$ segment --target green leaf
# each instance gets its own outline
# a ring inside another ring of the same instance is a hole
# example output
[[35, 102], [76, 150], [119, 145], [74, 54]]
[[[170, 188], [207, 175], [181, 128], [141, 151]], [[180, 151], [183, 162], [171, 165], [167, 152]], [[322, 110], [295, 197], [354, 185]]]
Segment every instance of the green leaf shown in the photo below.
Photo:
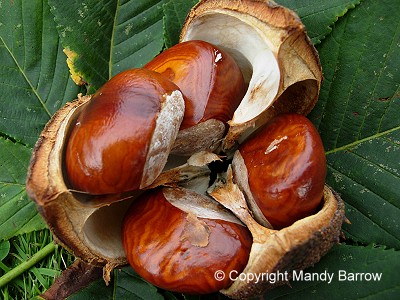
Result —
[[85, 300], [89, 299], [106, 300], [112, 300], [116, 299], [113, 295], [113, 286], [106, 286], [103, 279], [98, 279], [100, 280], [95, 281], [88, 286], [77, 293], [74, 294], [67, 298], [69, 300]]
[[171, 47], [179, 42], [179, 35], [187, 15], [190, 10], [198, 1], [196, 0], [180, 0], [176, 1], [170, 1], [163, 6], [164, 16], [164, 35], [165, 43], [167, 47]]
[[400, 160], [398, 159], [400, 150], [400, 130], [379, 134], [357, 144], [353, 147], [328, 154], [329, 170], [328, 183], [340, 192], [346, 203], [346, 216], [351, 221], [351, 225], [345, 224], [343, 227], [347, 237], [365, 244], [373, 242], [400, 249], [400, 192], [399, 188], [400, 180]]
[[353, 8], [363, 0], [338, 0], [334, 1], [328, 0], [295, 0], [297, 1], [289, 0], [278, 0], [277, 2], [282, 5], [292, 9], [297, 13], [306, 27], [308, 33], [314, 44], [318, 44], [331, 32], [333, 24], [350, 9]]
[[25, 186], [26, 172], [32, 150], [25, 146], [0, 138], [0, 241], [22, 233], [29, 232], [34, 230], [43, 229], [45, 226], [36, 209], [34, 202], [28, 199], [25, 190]]
[[66, 58], [58, 42], [58, 35], [47, 4], [37, 0], [29, 1], [17, 0], [13, 1], [1, 1], [0, 10], [0, 135], [4, 135], [31, 146], [35, 143], [40, 132], [53, 113], [63, 104], [67, 101], [75, 98], [79, 90], [69, 78], [68, 69], [65, 63]]
[[116, 270], [115, 275], [115, 299], [151, 299], [153, 300], [162, 299], [164, 298], [158, 293], [157, 288], [148, 283], [135, 273], [132, 268], [127, 267], [120, 270]]
[[164, 0], [130, 0], [121, 1], [99, 0], [78, 1], [48, 0], [52, 9], [63, 46], [77, 54], [73, 64], [74, 71], [80, 74], [95, 90], [111, 77], [124, 70], [141, 66], [149, 61], [162, 50], [164, 44], [163, 40], [162, 7]]
[[344, 226], [347, 237], [366, 244], [376, 243], [400, 249], [400, 164], [399, 156], [400, 148], [400, 96], [399, 92], [400, 74], [400, 44], [399, 19], [390, 11], [400, 11], [400, 2], [386, 1], [379, 2], [366, 0], [336, 23], [332, 32], [319, 47], [319, 51], [325, 76], [325, 80], [321, 90], [320, 99], [310, 117], [318, 127], [326, 149], [329, 171], [327, 182], [341, 194], [347, 205], [347, 216], [353, 224]]
[[0, 138], [0, 240], [10, 238], [11, 236], [44, 228], [44, 222], [37, 213], [34, 203], [29, 200], [25, 192], [25, 177], [31, 152], [30, 146], [33, 146], [44, 126], [53, 114], [68, 101], [74, 100], [81, 89], [74, 84], [70, 78], [65, 55], [59, 42], [58, 34], [49, 7], [45, 2], [37, 0], [31, 1], [14, 0], [16, 1], [2, 1], [0, 7], [0, 136], [19, 142], [15, 144], [6, 139]]
[[[286, 299], [358, 299], [370, 297], [376, 299], [394, 299], [400, 294], [400, 276], [398, 270], [400, 267], [400, 251], [386, 250], [382, 248], [347, 246], [348, 245], [341, 245], [333, 248], [330, 253], [326, 256], [314, 267], [305, 270], [303, 274], [310, 273], [316, 274], [313, 280], [307, 282], [306, 277], [301, 278], [297, 277], [291, 281], [291, 287], [280, 287], [266, 293], [266, 298], [271, 299], [277, 299], [283, 297]], [[322, 276], [325, 272], [333, 275], [333, 279], [331, 283]], [[373, 280], [372, 274], [374, 274], [376, 280]]]
[[10, 242], [8, 241], [3, 241], [1, 242], [0, 243], [0, 262], [9, 254], [10, 248]]
[[[161, 300], [165, 298], [158, 292], [157, 288], [145, 281], [133, 271], [133, 269], [129, 267], [114, 270], [114, 279], [111, 286], [107, 288], [102, 278], [94, 282], [86, 288], [71, 296], [67, 299], [72, 300], [89, 299], [94, 298], [103, 300], [110, 299], [138, 299]], [[168, 294], [168, 299], [174, 299], [173, 295]], [[102, 291], [100, 294], [98, 290]]]

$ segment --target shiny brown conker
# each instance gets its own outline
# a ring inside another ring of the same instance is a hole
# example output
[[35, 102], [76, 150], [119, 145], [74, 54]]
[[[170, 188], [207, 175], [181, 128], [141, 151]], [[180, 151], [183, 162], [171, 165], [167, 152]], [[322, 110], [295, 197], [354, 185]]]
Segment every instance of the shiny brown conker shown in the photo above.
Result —
[[248, 188], [245, 187], [247, 183], [240, 184], [257, 215], [258, 208], [273, 228], [278, 229], [289, 226], [294, 222], [316, 212], [320, 204], [323, 195], [324, 185], [327, 170], [325, 154], [322, 142], [317, 130], [306, 117], [298, 114], [283, 114], [275, 117], [253, 136], [241, 145], [233, 161], [234, 169], [236, 178], [243, 177], [239, 170], [238, 165], [245, 165], [248, 180]]
[[[144, 193], [140, 198], [135, 200], [125, 216], [122, 232], [122, 239], [128, 262], [139, 275], [147, 281], [161, 288], [171, 291], [194, 294], [202, 294], [216, 292], [231, 285], [232, 281], [229, 274], [237, 275], [243, 270], [247, 263], [252, 242], [252, 238], [249, 231], [244, 225], [225, 220], [199, 217], [192, 213], [183, 211], [169, 202], [166, 195], [176, 192], [171, 188], [161, 188]], [[180, 190], [176, 190], [177, 198], [185, 197]], [[218, 277], [221, 271], [225, 274], [225, 278]], [[187, 191], [190, 197], [193, 197], [193, 192]], [[185, 205], [193, 205], [192, 202]]]
[[241, 70], [235, 60], [225, 51], [205, 41], [194, 40], [180, 43], [164, 51], [148, 63], [144, 67], [160, 73], [178, 85], [185, 97], [185, 113], [178, 136], [172, 149], [172, 154], [189, 156], [202, 150], [213, 151], [219, 147], [228, 128], [227, 124], [233, 115], [245, 94], [246, 87]]
[[102, 194], [119, 193], [138, 189], [152, 183], [161, 171], [166, 162], [167, 157], [180, 125], [183, 116], [184, 106], [182, 96], [177, 86], [160, 74], [146, 69], [132, 69], [118, 74], [103, 85], [93, 96], [80, 113], [72, 127], [65, 151], [65, 161], [67, 178], [73, 189], [93, 194]]
[[198, 40], [193, 40], [174, 45], [160, 54], [144, 66], [144, 67], [160, 73], [175, 83], [181, 90], [185, 97], [185, 115], [180, 128], [183, 129], [193, 126], [210, 119], [214, 119], [219, 120], [225, 123], [231, 119], [234, 112], [245, 94], [245, 85], [242, 73], [234, 59], [225, 51], [207, 42]]

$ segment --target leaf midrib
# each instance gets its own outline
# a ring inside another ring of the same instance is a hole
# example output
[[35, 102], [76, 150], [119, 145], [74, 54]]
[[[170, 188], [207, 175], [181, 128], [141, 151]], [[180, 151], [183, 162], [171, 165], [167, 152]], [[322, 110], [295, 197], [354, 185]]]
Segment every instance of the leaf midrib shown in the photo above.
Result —
[[0, 185], [2, 185], [2, 187], [7, 186], [18, 186], [24, 188], [25, 188], [25, 184], [20, 183], [16, 182], [12, 182], [0, 181]]
[[391, 133], [395, 131], [400, 130], [400, 126], [399, 126], [380, 132], [368, 137], [361, 139], [357, 140], [353, 142], [342, 146], [325, 152], [326, 155], [334, 153], [341, 151], [344, 151], [355, 147], [360, 144], [370, 140], [372, 140]]
[[28, 84], [38, 100], [48, 116], [51, 117], [52, 115], [46, 106], [45, 102], [43, 100], [36, 89], [34, 87], [32, 83], [29, 79], [27, 75], [24, 71], [23, 69], [18, 62], [16, 58], [8, 46], [5, 42], [3, 38], [0, 35], [0, 40], [9, 54], [20, 72]]
[[113, 22], [112, 35], [111, 33], [110, 44], [109, 65], [108, 70], [109, 71], [108, 78], [109, 80], [112, 76], [113, 60], [113, 51], [115, 35], [117, 24], [118, 15], [120, 6], [120, 0], [117, 0], [115, 14]]

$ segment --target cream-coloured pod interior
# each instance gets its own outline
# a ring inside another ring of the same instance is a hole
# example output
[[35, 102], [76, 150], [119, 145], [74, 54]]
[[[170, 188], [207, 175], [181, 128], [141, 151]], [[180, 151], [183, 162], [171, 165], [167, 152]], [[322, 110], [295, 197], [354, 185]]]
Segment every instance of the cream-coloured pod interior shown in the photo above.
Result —
[[[240, 16], [228, 10], [215, 10], [196, 18], [191, 25], [184, 37], [183, 41], [188, 40], [203, 40], [221, 47], [233, 56], [241, 69], [246, 82], [249, 84], [248, 89], [244, 97], [236, 111], [231, 122], [233, 124], [246, 122], [254, 118], [271, 104], [278, 92], [280, 76], [280, 69], [276, 58], [274, 54], [278, 51], [261, 32], [240, 18]], [[258, 22], [254, 17], [252, 22]], [[261, 101], [254, 101], [257, 97]]]
[[[70, 126], [75, 120], [81, 110], [92, 97], [79, 95], [77, 100], [68, 103], [55, 114], [46, 126], [34, 148], [27, 176], [26, 186], [29, 197], [35, 201], [39, 211], [51, 230], [56, 241], [69, 250], [77, 257], [96, 265], [104, 265], [108, 263], [117, 264], [123, 264], [125, 260], [121, 244], [104, 240], [101, 236], [108, 235], [112, 232], [118, 231], [118, 222], [108, 224], [107, 219], [103, 220], [101, 228], [95, 224], [100, 224], [98, 216], [107, 215], [107, 210], [115, 210], [120, 204], [110, 205], [111, 202], [103, 202], [99, 198], [92, 199], [87, 194], [75, 192], [69, 189], [64, 170], [63, 163], [65, 140], [69, 133]], [[91, 238], [95, 231], [101, 238]]]

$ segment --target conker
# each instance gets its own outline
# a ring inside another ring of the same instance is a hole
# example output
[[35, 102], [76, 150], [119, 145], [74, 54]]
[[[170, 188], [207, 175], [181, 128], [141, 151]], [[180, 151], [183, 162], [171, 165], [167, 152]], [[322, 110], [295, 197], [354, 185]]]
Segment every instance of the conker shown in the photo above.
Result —
[[323, 145], [317, 130], [306, 117], [296, 114], [283, 114], [277, 116], [251, 138], [244, 143], [235, 154], [233, 161], [233, 168], [236, 180], [248, 199], [251, 208], [260, 223], [271, 225], [275, 229], [286, 227], [298, 220], [315, 213], [321, 202], [326, 174], [326, 160]]
[[[148, 192], [133, 202], [124, 219], [122, 233], [122, 239], [128, 262], [139, 275], [149, 282], [161, 288], [171, 291], [194, 294], [202, 294], [215, 292], [232, 285], [228, 274], [234, 270], [237, 275], [243, 270], [247, 263], [252, 243], [252, 236], [246, 227], [238, 221], [234, 223], [230, 219], [236, 220], [233, 215], [224, 210], [220, 212], [209, 202], [213, 199], [204, 200], [205, 196], [200, 195], [192, 191], [181, 188], [160, 188]], [[216, 271], [223, 271], [226, 275], [223, 280], [218, 281], [215, 277]], [[188, 206], [188, 211], [183, 210], [184, 206]], [[222, 219], [214, 218], [220, 214]], [[213, 218], [206, 218], [207, 214]], [[197, 203], [199, 198], [202, 203]]]
[[65, 153], [65, 161], [67, 178], [73, 189], [93, 194], [104, 194], [119, 193], [139, 189], [151, 184], [160, 173], [165, 164], [169, 152], [175, 139], [183, 116], [184, 104], [181, 93], [176, 85], [161, 75], [153, 71], [145, 69], [132, 69], [118, 74], [103, 85], [93, 96], [80, 113], [72, 127]]
[[[191, 154], [212, 147], [213, 143], [222, 138], [226, 128], [226, 123], [230, 120], [245, 94], [246, 87], [241, 70], [234, 59], [225, 51], [209, 43], [197, 40], [193, 40], [177, 44], [163, 52], [148, 63], [144, 67], [160, 73], [178, 85], [185, 97], [185, 113], [176, 145], [172, 151], [177, 154]], [[207, 121], [203, 128], [193, 127]]]

